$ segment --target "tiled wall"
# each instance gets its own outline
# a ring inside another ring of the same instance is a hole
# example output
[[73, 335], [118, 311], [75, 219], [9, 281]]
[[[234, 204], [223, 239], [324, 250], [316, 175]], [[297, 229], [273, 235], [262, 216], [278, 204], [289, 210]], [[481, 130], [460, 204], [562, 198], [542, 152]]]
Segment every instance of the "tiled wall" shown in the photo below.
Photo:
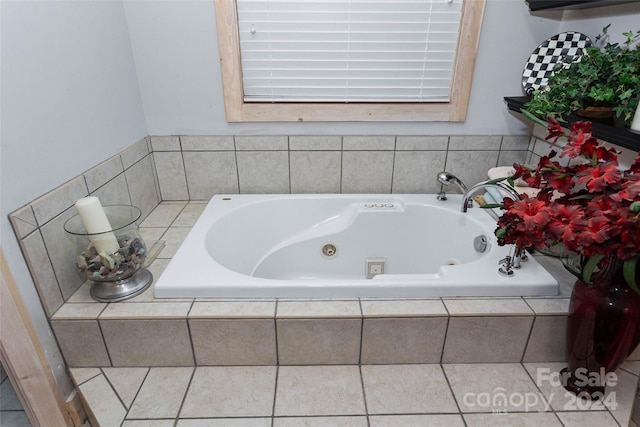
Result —
[[75, 240], [63, 230], [63, 223], [75, 213], [74, 201], [89, 194], [99, 196], [103, 205], [131, 204], [141, 208], [143, 219], [160, 201], [181, 200], [209, 200], [215, 193], [433, 193], [440, 190], [435, 178], [438, 171], [448, 170], [470, 184], [486, 179], [486, 173], [491, 167], [525, 161], [530, 153], [530, 137], [526, 136], [152, 136], [138, 142], [128, 149], [12, 213], [11, 220], [46, 312], [49, 317], [78, 289], [83, 280], [75, 270]]
[[217, 136], [211, 137], [189, 136], [151, 136], [151, 142], [157, 169], [162, 200], [209, 200], [213, 194], [239, 193], [433, 193], [440, 190], [435, 178], [438, 171], [447, 170], [471, 185], [485, 179], [487, 170], [498, 165], [508, 165], [526, 160], [530, 141], [528, 136], [269, 136]]
[[64, 231], [63, 226], [66, 220], [76, 214], [74, 205], [77, 200], [88, 195], [94, 195], [99, 197], [103, 205], [112, 205], [121, 204], [137, 206], [142, 212], [143, 219], [160, 203], [154, 163], [147, 137], [121, 153], [90, 169], [86, 172], [12, 213], [10, 218], [46, 313], [50, 317], [84, 282], [75, 269], [76, 247], [77, 241]]
[[52, 317], [52, 326], [69, 367], [109, 366], [120, 367], [144, 366], [278, 365], [434, 363], [482, 363], [564, 361], [564, 335], [556, 332], [564, 328], [569, 299], [564, 298], [448, 299], [299, 301], [273, 300], [247, 301], [215, 301], [183, 300], [172, 302], [77, 303], [66, 304]]

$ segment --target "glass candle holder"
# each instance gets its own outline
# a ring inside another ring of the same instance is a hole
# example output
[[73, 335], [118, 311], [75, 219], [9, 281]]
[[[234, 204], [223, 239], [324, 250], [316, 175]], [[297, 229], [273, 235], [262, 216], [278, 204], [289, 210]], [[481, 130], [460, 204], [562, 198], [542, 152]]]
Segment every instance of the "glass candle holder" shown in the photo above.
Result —
[[[76, 237], [76, 264], [79, 272], [85, 275], [87, 279], [93, 282], [90, 292], [93, 299], [103, 302], [113, 302], [131, 298], [141, 293], [149, 287], [153, 279], [152, 274], [142, 266], [147, 256], [147, 249], [144, 241], [140, 235], [137, 223], [141, 216], [140, 210], [134, 206], [124, 205], [104, 206], [104, 210], [112, 229], [99, 233], [88, 233], [80, 215], [74, 216], [65, 222], [64, 227], [66, 232]], [[102, 252], [105, 248], [111, 253]]]

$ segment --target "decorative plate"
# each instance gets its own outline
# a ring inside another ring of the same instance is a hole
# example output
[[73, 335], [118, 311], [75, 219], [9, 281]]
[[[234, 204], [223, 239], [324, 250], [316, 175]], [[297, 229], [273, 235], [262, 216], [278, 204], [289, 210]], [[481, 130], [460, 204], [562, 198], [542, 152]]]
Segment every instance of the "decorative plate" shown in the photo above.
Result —
[[591, 46], [591, 40], [584, 34], [577, 32], [570, 31], [558, 34], [545, 41], [535, 49], [525, 64], [522, 79], [522, 83], [525, 93], [530, 97], [535, 90], [546, 87], [549, 77], [553, 74], [553, 70], [556, 64], [560, 62], [566, 57], [575, 57], [579, 60], [580, 56], [584, 55], [585, 48]]

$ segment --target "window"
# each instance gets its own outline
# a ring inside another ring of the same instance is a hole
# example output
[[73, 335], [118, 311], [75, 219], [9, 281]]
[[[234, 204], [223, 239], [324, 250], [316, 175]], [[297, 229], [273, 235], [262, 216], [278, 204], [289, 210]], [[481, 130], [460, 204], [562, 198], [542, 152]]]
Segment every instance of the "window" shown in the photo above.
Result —
[[215, 0], [223, 88], [227, 121], [465, 121], [484, 4], [484, 0], [335, 0], [315, 1], [271, 0]]

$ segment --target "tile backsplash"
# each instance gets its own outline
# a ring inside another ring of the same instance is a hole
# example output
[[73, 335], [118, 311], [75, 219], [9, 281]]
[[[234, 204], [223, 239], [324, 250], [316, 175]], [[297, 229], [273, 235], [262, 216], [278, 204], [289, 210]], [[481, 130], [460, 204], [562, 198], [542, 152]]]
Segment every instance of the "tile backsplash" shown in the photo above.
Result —
[[99, 197], [103, 205], [133, 205], [141, 209], [143, 219], [160, 203], [159, 188], [157, 184], [154, 162], [148, 139], [144, 138], [122, 152], [67, 182], [10, 214], [11, 222], [47, 316], [51, 316], [80, 286], [84, 281], [75, 269], [76, 247], [77, 243], [74, 237], [65, 232], [63, 226], [66, 220], [76, 214], [74, 205], [77, 200], [88, 195], [94, 195]]
[[485, 179], [487, 170], [496, 166], [531, 160], [536, 139], [527, 136], [255, 136], [153, 136], [142, 139], [127, 149], [12, 213], [10, 218], [46, 313], [50, 318], [80, 286], [83, 280], [75, 270], [75, 240], [64, 231], [63, 223], [76, 213], [74, 206], [75, 201], [88, 195], [99, 196], [103, 205], [128, 204], [141, 208], [143, 219], [162, 201], [181, 200], [209, 200], [214, 194], [231, 193], [435, 193], [441, 189], [435, 178], [439, 171], [448, 170], [470, 185]]
[[526, 160], [530, 142], [529, 136], [277, 136], [198, 137], [194, 136], [158, 137], [152, 136], [151, 140], [162, 200], [209, 200], [213, 194], [233, 193], [432, 193], [440, 190], [435, 178], [438, 171], [448, 170], [470, 184], [486, 179], [487, 170], [498, 165], [508, 165]]

